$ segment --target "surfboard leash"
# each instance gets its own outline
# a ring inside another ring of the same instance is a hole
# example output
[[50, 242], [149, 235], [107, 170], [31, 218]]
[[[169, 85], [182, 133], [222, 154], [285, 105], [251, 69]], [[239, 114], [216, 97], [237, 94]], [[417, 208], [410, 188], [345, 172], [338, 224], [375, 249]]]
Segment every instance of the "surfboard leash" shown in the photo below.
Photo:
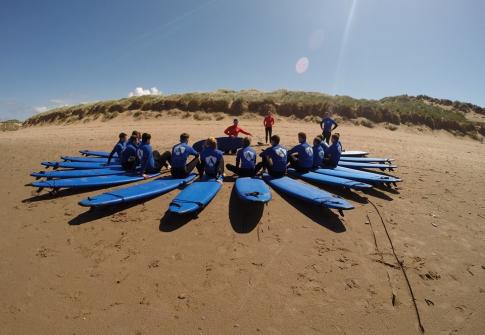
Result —
[[417, 319], [419, 328], [422, 333], [426, 332], [422, 323], [421, 318], [414, 293], [405, 269], [403, 264], [404, 262], [399, 259], [397, 255], [391, 238], [384, 220], [380, 212], [375, 204], [368, 198], [369, 203], [373, 206], [377, 213], [380, 219], [388, 239], [391, 247], [392, 252], [402, 272], [408, 287], [412, 300], [416, 314]]

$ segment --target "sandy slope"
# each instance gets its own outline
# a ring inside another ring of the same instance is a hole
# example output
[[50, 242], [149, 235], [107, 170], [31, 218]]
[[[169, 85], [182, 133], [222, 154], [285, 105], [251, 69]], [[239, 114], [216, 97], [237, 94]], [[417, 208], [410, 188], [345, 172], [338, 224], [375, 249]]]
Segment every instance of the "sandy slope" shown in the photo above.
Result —
[[[379, 191], [350, 197], [356, 209], [347, 213], [345, 218], [295, 202], [289, 203], [273, 191], [274, 199], [266, 208], [244, 208], [231, 198], [232, 183], [225, 183], [222, 191], [197, 219], [186, 222], [166, 221], [163, 214], [176, 191], [142, 204], [109, 212], [88, 213], [76, 203], [83, 198], [101, 192], [66, 193], [61, 198], [35, 197], [32, 188], [22, 186], [30, 181], [29, 172], [40, 169], [38, 162], [65, 154], [76, 154], [82, 148], [108, 150], [120, 129], [129, 132], [134, 128], [152, 133], [154, 146], [159, 149], [168, 149], [182, 130], [190, 132], [194, 139], [222, 131], [228, 119], [215, 122], [163, 118], [136, 122], [126, 119], [80, 125], [41, 127], [0, 134], [0, 149], [3, 154], [0, 238], [0, 324], [3, 334], [217, 334], [322, 334], [418, 334], [416, 317], [402, 273], [396, 268], [389, 244], [377, 214], [366, 198], [377, 205], [386, 222], [398, 254], [405, 263], [427, 334], [480, 334], [485, 327], [485, 177], [485, 145], [439, 133], [421, 133], [408, 129], [395, 131], [348, 126], [340, 128], [346, 148], [369, 150], [373, 156], [393, 156], [400, 167], [396, 173], [404, 179], [398, 192]], [[281, 121], [276, 129], [286, 143], [295, 143], [295, 133], [303, 128], [315, 136], [318, 127], [300, 122]], [[243, 120], [244, 124], [260, 141], [262, 132], [259, 120]], [[376, 241], [387, 265], [380, 263], [371, 228], [375, 231]], [[394, 307], [391, 303], [392, 291], [398, 299]], [[368, 214], [371, 224], [366, 224]]]

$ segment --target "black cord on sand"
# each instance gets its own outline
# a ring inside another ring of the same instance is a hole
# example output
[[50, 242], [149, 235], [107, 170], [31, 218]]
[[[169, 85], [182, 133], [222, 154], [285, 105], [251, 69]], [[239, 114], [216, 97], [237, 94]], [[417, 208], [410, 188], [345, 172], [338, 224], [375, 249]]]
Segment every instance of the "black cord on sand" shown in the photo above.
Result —
[[413, 303], [416, 314], [419, 327], [421, 332], [424, 333], [425, 331], [424, 327], [422, 323], [419, 311], [414, 293], [405, 269], [403, 265], [403, 261], [399, 260], [399, 259], [394, 248], [394, 246], [386, 225], [384, 220], [381, 215], [376, 205], [370, 200], [368, 200], [369, 202], [374, 208], [379, 216], [387, 236], [394, 256], [403, 274], [407, 284]]
[[[369, 223], [373, 236], [375, 247], [376, 250], [380, 257], [380, 262], [385, 265], [386, 265], [383, 254], [380, 250], [378, 246], [377, 240], [373, 226], [371, 221], [369, 217], [369, 215], [367, 215], [367, 219]], [[386, 267], [386, 272], [389, 286], [390, 286], [392, 297], [391, 302], [394, 307], [395, 305], [396, 295], [393, 288], [389, 272]]]

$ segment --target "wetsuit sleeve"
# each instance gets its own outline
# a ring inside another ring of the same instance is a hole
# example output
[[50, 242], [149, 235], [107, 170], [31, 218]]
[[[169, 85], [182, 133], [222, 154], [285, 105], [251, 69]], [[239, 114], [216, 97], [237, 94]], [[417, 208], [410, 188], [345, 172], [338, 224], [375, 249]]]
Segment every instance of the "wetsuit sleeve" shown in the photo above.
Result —
[[237, 151], [236, 158], [236, 167], [239, 167], [240, 165], [241, 157], [242, 153], [242, 149], [240, 149]]
[[191, 155], [197, 156], [199, 153], [192, 147], [190, 146], [187, 148], [189, 148], [188, 152], [190, 156]]
[[143, 156], [141, 160], [141, 174], [144, 174], [146, 170], [146, 168], [148, 164], [148, 156], [145, 148], [142, 149], [143, 155]]
[[232, 127], [229, 127], [224, 130], [224, 134], [228, 135], [226, 136], [231, 136], [230, 128]]
[[107, 163], [109, 165], [113, 156], [116, 151], [118, 144], [116, 144], [109, 155]]

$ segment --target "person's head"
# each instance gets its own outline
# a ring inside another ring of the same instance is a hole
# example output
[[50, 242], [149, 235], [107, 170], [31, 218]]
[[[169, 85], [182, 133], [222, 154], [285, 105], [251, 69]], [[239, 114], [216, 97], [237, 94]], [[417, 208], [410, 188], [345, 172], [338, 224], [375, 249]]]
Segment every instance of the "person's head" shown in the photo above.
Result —
[[313, 141], [313, 145], [316, 146], [321, 145], [322, 139], [318, 136], [316, 136]]
[[149, 144], [151, 139], [151, 135], [148, 133], [143, 133], [142, 136], [142, 142]]
[[330, 113], [329, 112], [325, 112], [324, 115], [326, 117], [330, 117]]
[[248, 137], [244, 137], [243, 140], [243, 147], [247, 147], [251, 145], [251, 139]]
[[271, 110], [268, 110], [267, 112], [267, 116], [272, 116], [272, 114]]
[[141, 137], [141, 133], [138, 131], [134, 130], [132, 133], [132, 136], [136, 136], [139, 140]]
[[180, 136], [180, 142], [183, 143], [188, 143], [189, 138], [190, 136], [189, 134], [184, 132], [184, 134], [183, 132]]
[[126, 142], [127, 136], [127, 134], [123, 132], [122, 131], [119, 135], [119, 140], [125, 142]]
[[206, 147], [214, 149], [217, 149], [217, 142], [215, 138], [213, 137], [209, 137], [206, 141], [205, 143]]
[[278, 145], [280, 142], [280, 137], [278, 135], [274, 135], [270, 137], [271, 141], [271, 144], [274, 146]]
[[339, 133], [334, 133], [333, 135], [332, 133], [331, 139], [332, 143], [335, 143], [339, 141], [340, 135]]
[[239, 121], [236, 117], [234, 120], [233, 118], [233, 123], [234, 125], [238, 125], [239, 123]]
[[321, 141], [319, 142], [323, 141], [324, 138], [323, 135], [320, 134], [315, 137], [317, 138]]
[[299, 143], [303, 143], [306, 142], [306, 134], [303, 132], [299, 132], [298, 135], [298, 139]]

